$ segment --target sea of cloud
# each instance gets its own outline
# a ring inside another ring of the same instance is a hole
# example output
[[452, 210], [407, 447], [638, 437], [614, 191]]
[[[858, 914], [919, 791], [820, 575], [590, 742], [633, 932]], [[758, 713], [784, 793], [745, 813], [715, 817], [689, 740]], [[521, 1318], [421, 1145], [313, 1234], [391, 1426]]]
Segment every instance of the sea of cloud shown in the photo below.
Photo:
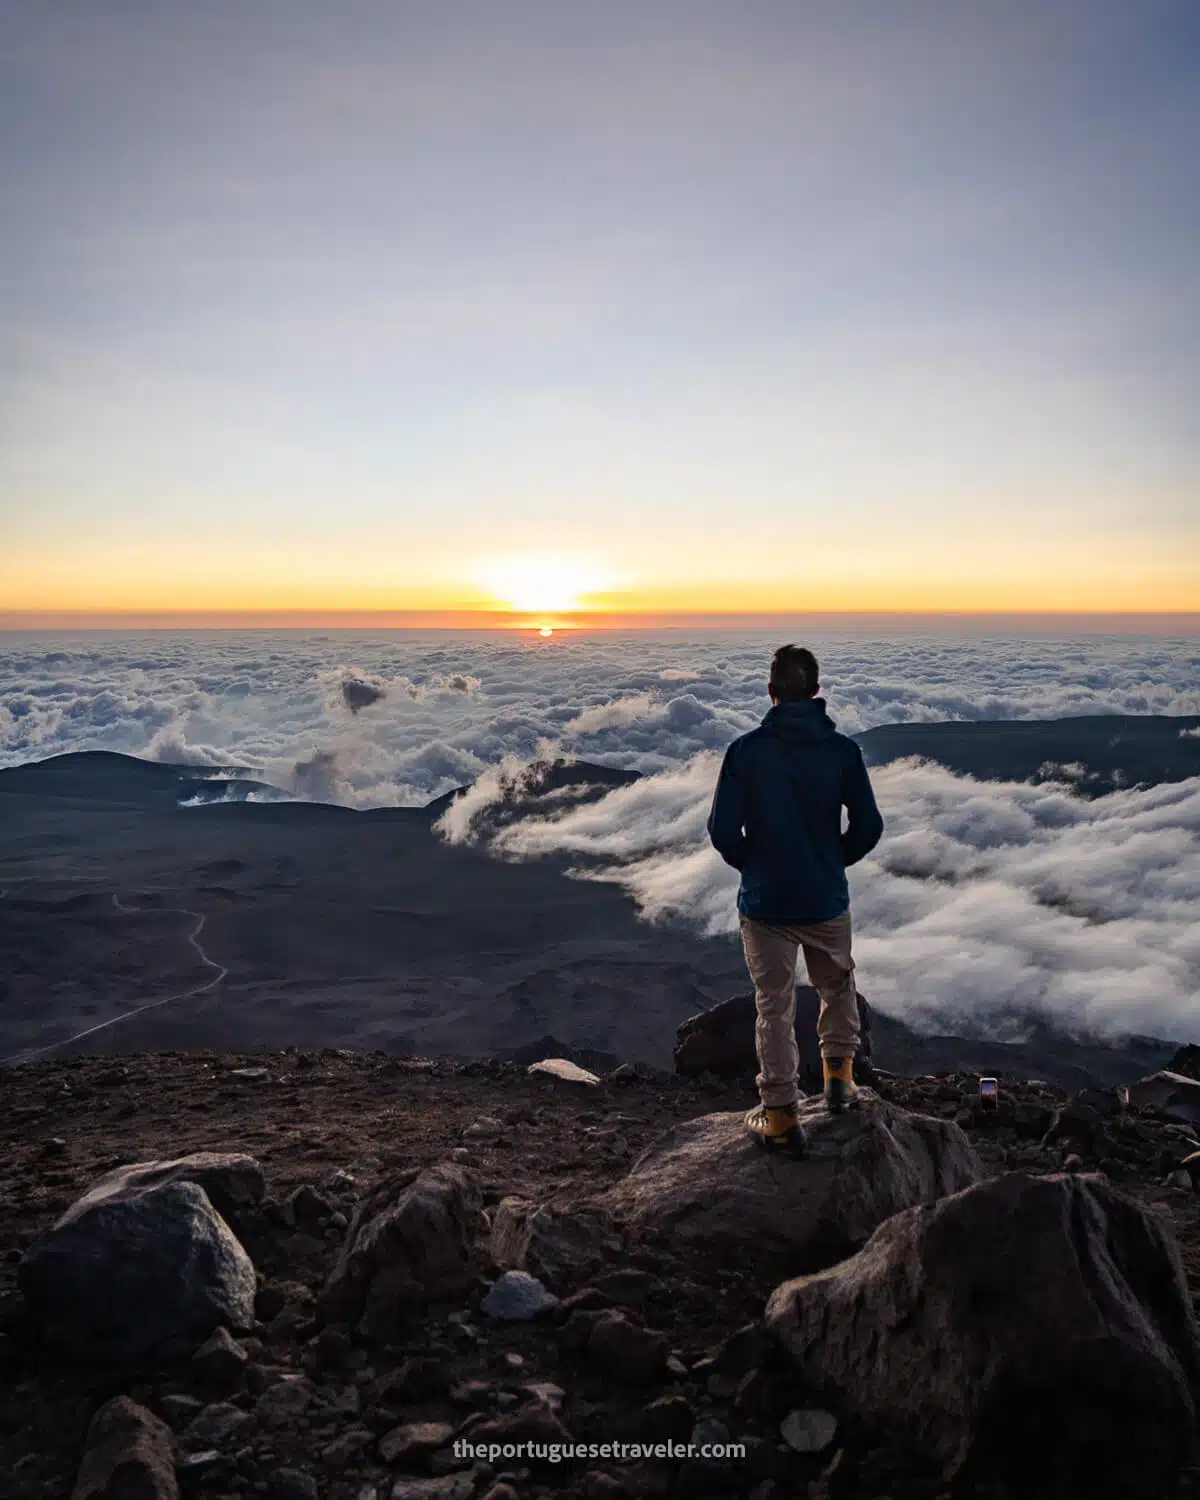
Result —
[[[569, 803], [505, 828], [492, 839], [498, 858], [575, 855], [581, 875], [628, 888], [648, 920], [690, 920], [710, 933], [732, 932], [735, 877], [708, 848], [703, 828], [721, 751], [766, 711], [765, 668], [774, 639], [755, 633], [577, 634], [542, 640], [505, 632], [98, 633], [0, 636], [0, 765], [76, 749], [113, 749], [160, 759], [242, 766], [292, 794], [362, 806], [419, 804], [468, 781], [480, 784], [445, 822], [444, 836], [468, 840], [505, 774], [538, 755], [561, 754], [641, 770], [647, 779], [584, 807]], [[879, 850], [851, 872], [861, 988], [886, 1009], [921, 1025], [1000, 1031], [1032, 1012], [1096, 1034], [1133, 1030], [1197, 1040], [1200, 1027], [1200, 780], [1082, 800], [1066, 786], [976, 782], [928, 764], [901, 762], [873, 773], [888, 829]], [[809, 635], [821, 662], [830, 713], [851, 734], [882, 723], [984, 718], [1033, 719], [1101, 712], [1180, 714], [1200, 713], [1197, 642], [1188, 638]]]

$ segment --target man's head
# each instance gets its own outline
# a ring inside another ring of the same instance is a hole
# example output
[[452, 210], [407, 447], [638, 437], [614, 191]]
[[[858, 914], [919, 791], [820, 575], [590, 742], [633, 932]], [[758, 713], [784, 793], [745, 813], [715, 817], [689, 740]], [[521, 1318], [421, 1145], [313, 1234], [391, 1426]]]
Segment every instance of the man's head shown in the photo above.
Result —
[[774, 703], [799, 701], [814, 698], [819, 691], [819, 670], [816, 656], [806, 648], [789, 644], [779, 647], [772, 658], [769, 682], [769, 694]]

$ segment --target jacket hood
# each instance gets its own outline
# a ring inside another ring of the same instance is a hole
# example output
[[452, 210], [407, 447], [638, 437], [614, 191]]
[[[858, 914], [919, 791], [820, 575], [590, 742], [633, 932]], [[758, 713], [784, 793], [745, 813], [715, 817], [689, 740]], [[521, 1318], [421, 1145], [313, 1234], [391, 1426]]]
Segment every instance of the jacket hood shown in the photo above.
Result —
[[788, 741], [810, 741], [827, 738], [835, 733], [835, 722], [827, 714], [824, 698], [815, 698], [776, 704], [768, 712], [762, 722], [764, 728], [773, 736]]

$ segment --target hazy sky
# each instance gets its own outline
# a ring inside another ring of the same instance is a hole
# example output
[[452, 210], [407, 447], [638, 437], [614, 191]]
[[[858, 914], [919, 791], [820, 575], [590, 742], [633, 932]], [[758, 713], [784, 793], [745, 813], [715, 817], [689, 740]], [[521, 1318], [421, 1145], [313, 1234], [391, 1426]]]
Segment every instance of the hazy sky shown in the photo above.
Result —
[[969, 608], [1200, 609], [1200, 8], [1191, 0], [829, 0], [403, 2], [399, 0], [0, 0], [0, 608], [451, 608], [500, 600], [551, 613], [587, 595], [630, 609]]

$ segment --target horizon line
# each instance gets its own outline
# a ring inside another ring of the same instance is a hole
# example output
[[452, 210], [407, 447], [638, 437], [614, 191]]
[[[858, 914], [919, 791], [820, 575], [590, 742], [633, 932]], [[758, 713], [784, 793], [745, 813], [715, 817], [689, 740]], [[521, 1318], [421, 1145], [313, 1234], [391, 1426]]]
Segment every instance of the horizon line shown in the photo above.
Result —
[[817, 627], [843, 624], [998, 623], [1151, 630], [1155, 633], [1200, 633], [1200, 611], [1088, 610], [958, 610], [954, 609], [738, 611], [549, 611], [541, 613], [506, 610], [277, 610], [0, 610], [0, 633], [66, 630], [194, 630], [281, 629], [500, 630], [520, 633], [546, 631], [569, 633], [652, 629], [770, 629], [809, 624]]

